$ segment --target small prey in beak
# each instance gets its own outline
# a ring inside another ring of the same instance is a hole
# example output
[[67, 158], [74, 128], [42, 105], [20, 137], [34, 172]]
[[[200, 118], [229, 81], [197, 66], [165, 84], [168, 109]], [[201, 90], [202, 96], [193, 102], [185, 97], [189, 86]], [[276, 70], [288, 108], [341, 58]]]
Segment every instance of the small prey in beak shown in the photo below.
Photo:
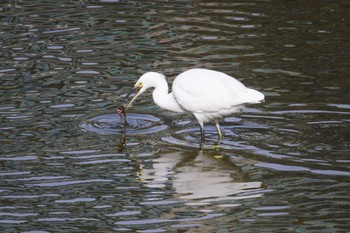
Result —
[[120, 105], [121, 106], [117, 106], [116, 111], [119, 116], [120, 116], [121, 122], [123, 125], [124, 128], [128, 123], [127, 122], [125, 110], [124, 106]]

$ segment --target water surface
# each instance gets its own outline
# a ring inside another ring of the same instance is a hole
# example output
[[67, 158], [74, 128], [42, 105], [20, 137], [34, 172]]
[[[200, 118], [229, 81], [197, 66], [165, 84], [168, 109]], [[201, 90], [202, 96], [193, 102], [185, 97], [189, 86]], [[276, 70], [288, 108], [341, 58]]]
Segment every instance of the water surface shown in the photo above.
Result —
[[[0, 161], [0, 232], [347, 232], [350, 228], [349, 202], [350, 152], [349, 55], [349, 19], [346, 1], [327, 2], [313, 1], [245, 1], [241, 2], [219, 1], [72, 1], [4, 1], [0, 5], [0, 142], [1, 146]], [[126, 95], [132, 88], [137, 78], [147, 71], [164, 72], [170, 84], [178, 73], [193, 67], [215, 69], [236, 77], [246, 85], [266, 94], [266, 103], [249, 106], [239, 114], [227, 117], [221, 121], [223, 137], [220, 147], [213, 147], [217, 136], [214, 124], [206, 124], [206, 141], [200, 146], [199, 128], [194, 117], [161, 110], [153, 103], [150, 92], [137, 100], [128, 114], [129, 127], [123, 127], [115, 111], [116, 106], [127, 103]]]

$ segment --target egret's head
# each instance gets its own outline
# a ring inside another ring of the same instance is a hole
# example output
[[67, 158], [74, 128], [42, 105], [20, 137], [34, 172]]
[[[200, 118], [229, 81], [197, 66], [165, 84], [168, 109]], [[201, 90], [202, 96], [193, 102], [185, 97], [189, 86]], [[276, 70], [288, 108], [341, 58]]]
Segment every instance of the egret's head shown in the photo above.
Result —
[[147, 89], [152, 87], [156, 87], [157, 83], [159, 83], [159, 79], [163, 79], [165, 78], [164, 75], [156, 72], [147, 72], [140, 77], [134, 86], [133, 90], [131, 91], [136, 91], [136, 93], [134, 97], [131, 100], [125, 109], [126, 110], [127, 110], [140, 94], [147, 90]]

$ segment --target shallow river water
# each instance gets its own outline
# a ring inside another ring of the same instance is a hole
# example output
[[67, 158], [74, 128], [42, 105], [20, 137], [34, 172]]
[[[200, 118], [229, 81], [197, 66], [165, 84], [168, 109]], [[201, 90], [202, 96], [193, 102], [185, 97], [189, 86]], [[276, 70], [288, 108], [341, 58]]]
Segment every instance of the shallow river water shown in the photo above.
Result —
[[[0, 7], [0, 232], [60, 232], [350, 232], [350, 98], [349, 91], [350, 53], [349, 6], [347, 1], [277, 1], [273, 0], [253, 1], [124, 1], [112, 0], [48, 1], [42, 0], [14, 1], [2, 0]], [[266, 97], [265, 103], [247, 106], [241, 113], [221, 119], [223, 136], [220, 147], [214, 147], [217, 135], [214, 124], [205, 125], [206, 139], [201, 146], [199, 128], [194, 116], [176, 114], [161, 109], [155, 105], [149, 92], [138, 99], [128, 113], [128, 126], [123, 128], [115, 106], [128, 103], [126, 96], [139, 76], [148, 71], [164, 72], [170, 84], [179, 72], [195, 67], [208, 68], [224, 72], [237, 78], [247, 86], [263, 92]]]

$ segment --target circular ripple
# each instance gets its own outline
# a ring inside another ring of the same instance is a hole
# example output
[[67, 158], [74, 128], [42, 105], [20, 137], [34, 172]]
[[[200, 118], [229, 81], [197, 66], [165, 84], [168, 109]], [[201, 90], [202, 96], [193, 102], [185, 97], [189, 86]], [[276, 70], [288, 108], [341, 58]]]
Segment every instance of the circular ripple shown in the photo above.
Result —
[[120, 134], [121, 132], [131, 134], [149, 134], [158, 132], [163, 130], [167, 128], [167, 126], [162, 124], [161, 120], [154, 116], [146, 114], [127, 114], [127, 120], [128, 124], [125, 128], [122, 124], [119, 115], [115, 114], [106, 114], [108, 115], [103, 115], [88, 119], [81, 123], [80, 126], [81, 130], [87, 132], [93, 132], [99, 134]]

